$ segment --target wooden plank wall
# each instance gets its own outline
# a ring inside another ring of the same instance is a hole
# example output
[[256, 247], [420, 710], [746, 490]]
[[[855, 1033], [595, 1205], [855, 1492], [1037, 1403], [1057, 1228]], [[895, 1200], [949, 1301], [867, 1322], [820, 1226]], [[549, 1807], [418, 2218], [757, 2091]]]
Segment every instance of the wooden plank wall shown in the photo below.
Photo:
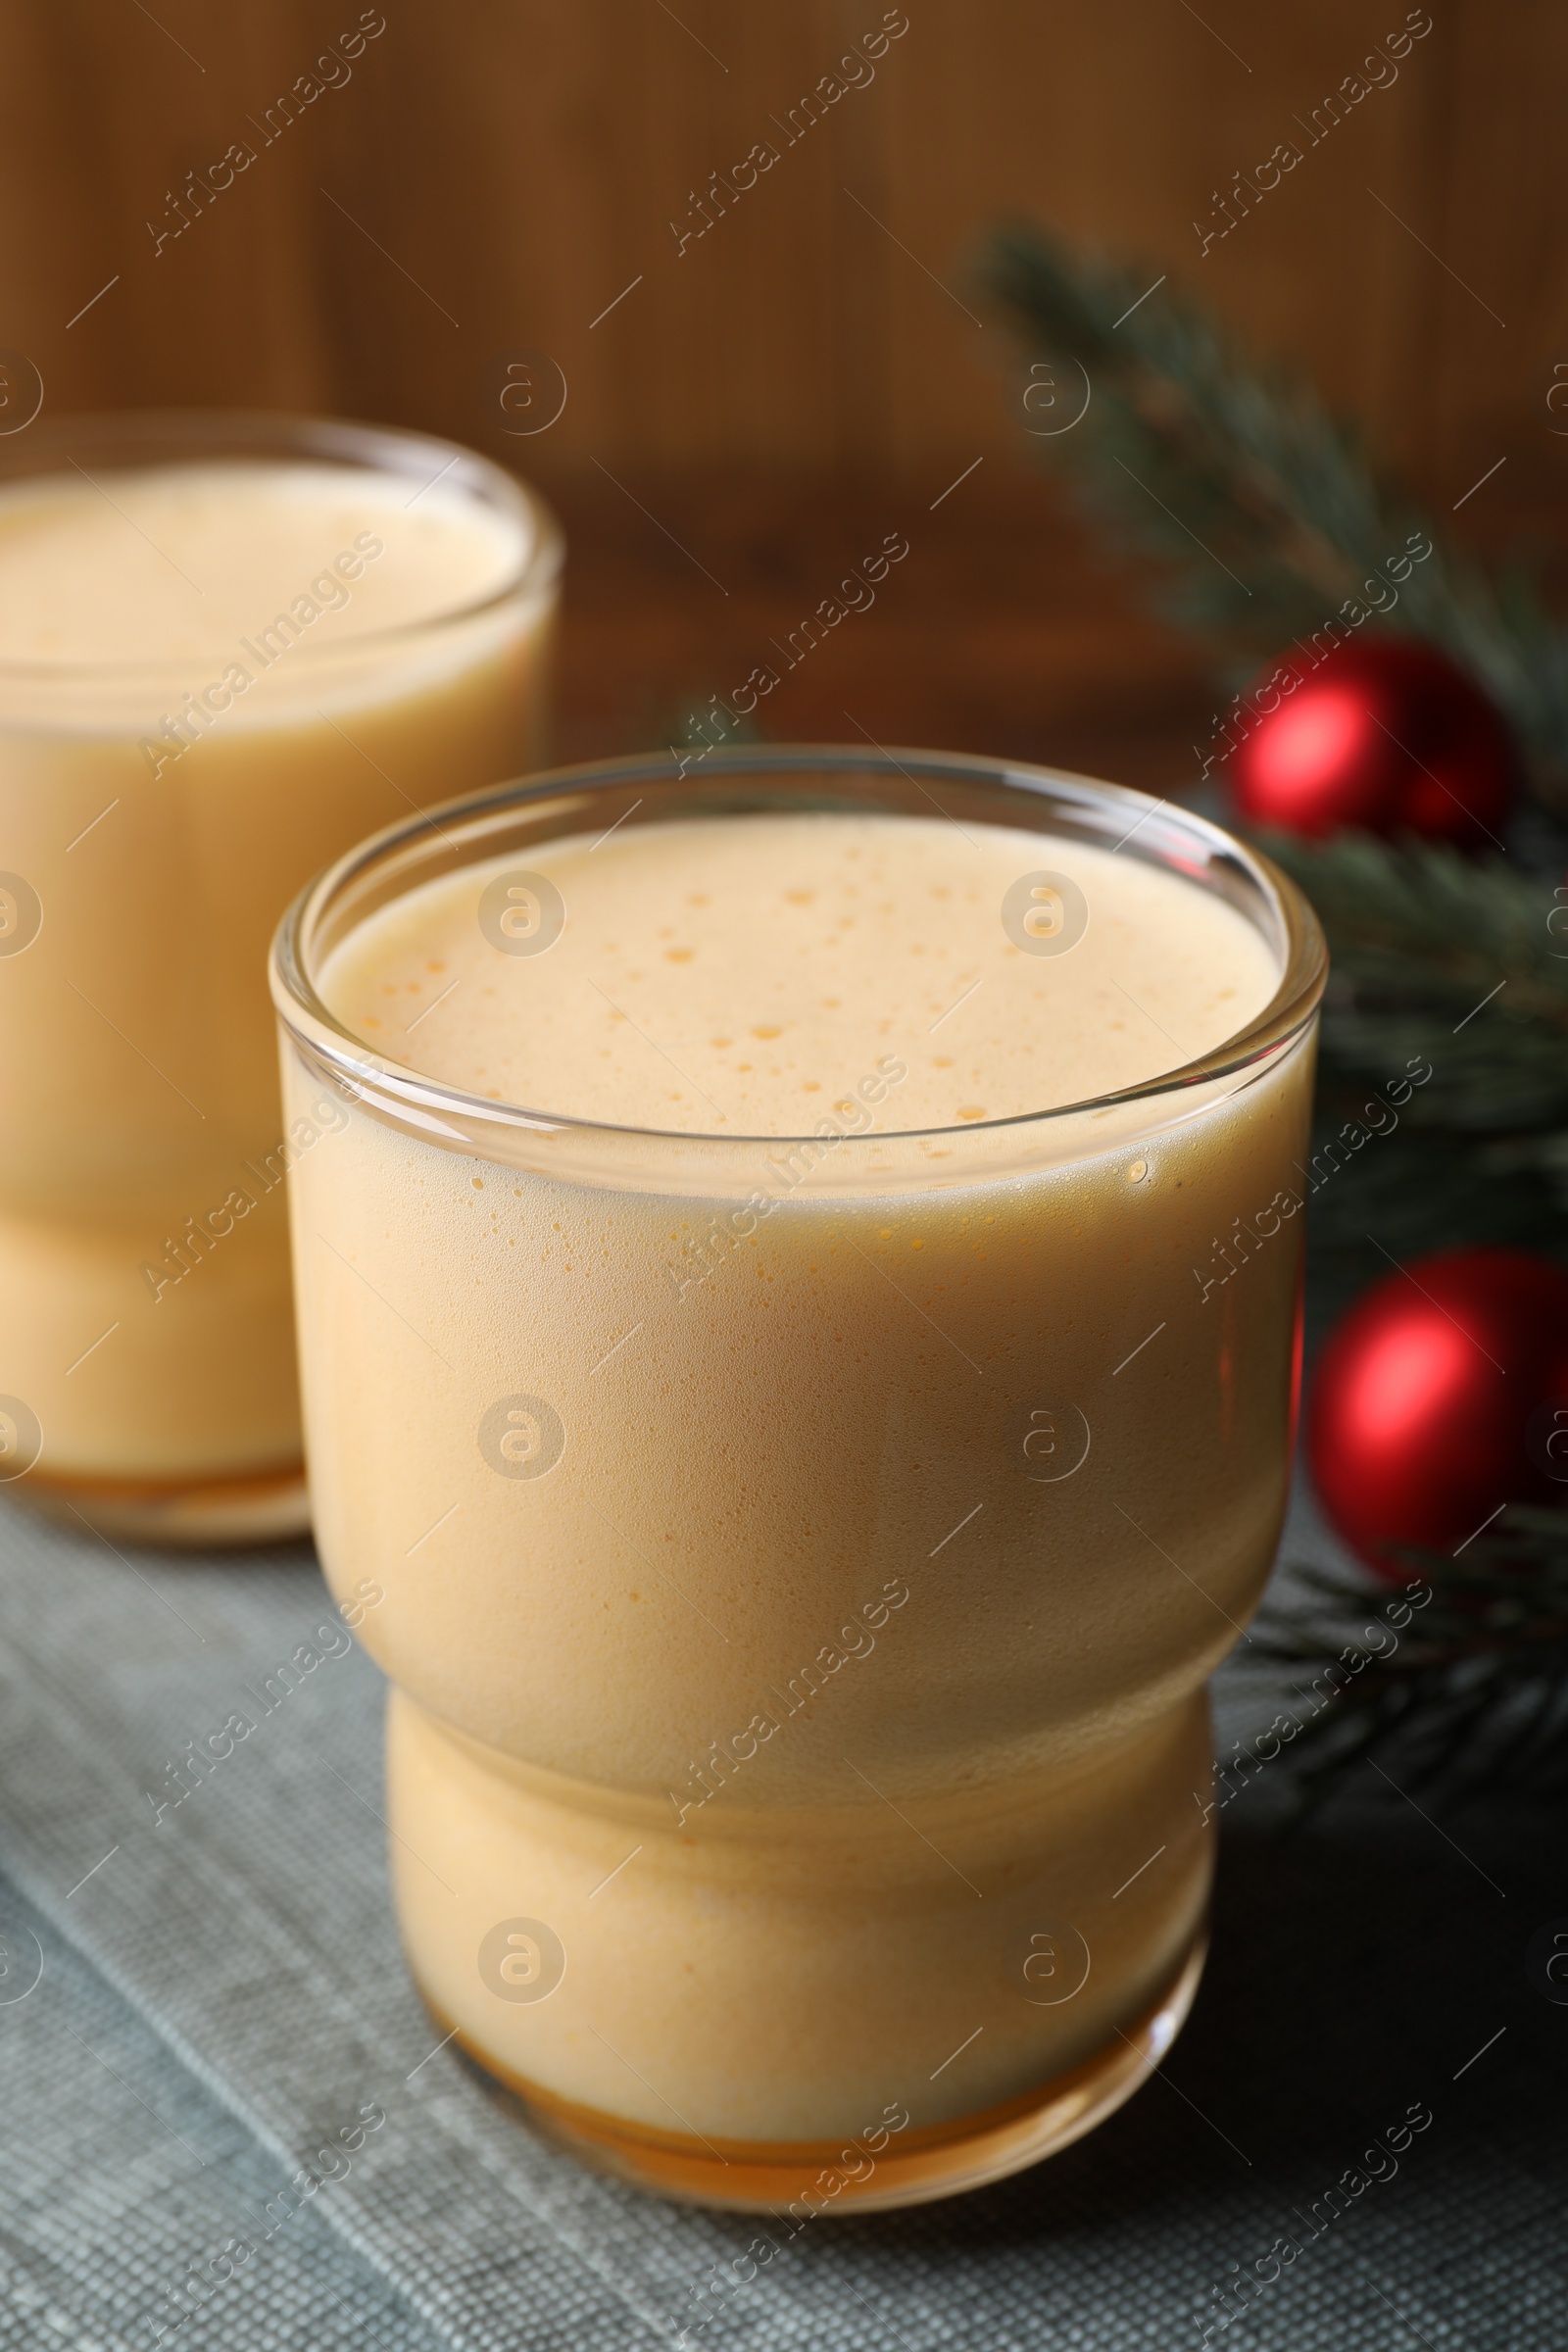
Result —
[[[1552, 160], [1568, 88], [1568, 13], [1550, 0], [1430, 0], [1432, 30], [1314, 147], [1296, 125], [1407, 17], [1401, 0], [903, 0], [904, 30], [809, 130], [785, 144], [790, 108], [884, 19], [881, 0], [386, 0], [363, 13], [352, 0], [0, 0], [0, 339], [41, 368], [51, 409], [204, 403], [310, 408], [411, 422], [479, 443], [550, 480], [595, 462], [619, 472], [728, 466], [920, 473], [1023, 454], [1004, 334], [975, 321], [965, 264], [988, 220], [1032, 212], [1209, 294], [1258, 344], [1301, 360], [1439, 499], [1452, 498], [1501, 453], [1513, 487], [1554, 495], [1568, 461], [1545, 396], [1568, 348], [1568, 273]], [[509, 441], [498, 427], [496, 357], [520, 347], [547, 351], [565, 373], [567, 408], [550, 432]], [[1193, 220], [1214, 220], [1213, 193], [1287, 138], [1303, 161], [1240, 228], [1201, 254]], [[669, 220], [697, 221], [690, 195], [762, 140], [780, 157], [706, 234], [679, 250]], [[189, 172], [206, 178], [236, 141], [255, 159], [159, 248]], [[332, 82], [270, 134], [267, 109], [305, 75]]]

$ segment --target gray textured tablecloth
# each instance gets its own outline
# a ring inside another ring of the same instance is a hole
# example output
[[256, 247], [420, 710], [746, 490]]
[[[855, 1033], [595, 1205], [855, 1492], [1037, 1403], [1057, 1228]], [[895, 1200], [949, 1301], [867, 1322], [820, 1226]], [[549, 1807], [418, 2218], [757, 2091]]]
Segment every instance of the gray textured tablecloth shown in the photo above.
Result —
[[[381, 1678], [358, 1649], [324, 1659], [177, 1807], [170, 1770], [333, 1616], [309, 1552], [201, 1563], [113, 1549], [0, 1508], [0, 2345], [213, 2352], [439, 2352], [585, 2351], [685, 2340], [706, 2352], [1009, 2352], [1009, 2348], [1230, 2346], [1553, 2352], [1568, 2342], [1568, 2013], [1533, 1990], [1523, 1964], [1531, 1932], [1568, 1910], [1562, 1816], [1470, 1814], [1438, 1826], [1391, 1795], [1284, 1843], [1268, 1828], [1262, 1783], [1224, 1816], [1214, 1956], [1193, 2018], [1162, 2074], [1087, 2142], [995, 2189], [896, 2215], [815, 2223], [748, 2281], [754, 2221], [669, 2207], [581, 2172], [547, 2148], [437, 2035], [406, 1980], [389, 1910], [380, 1811]], [[1216, 2292], [1293, 2236], [1300, 2250], [1222, 2327]], [[303, 2201], [295, 2173], [343, 2132], [364, 2142]], [[1362, 2157], [1414, 2104], [1433, 2119], [1396, 2157]], [[1268, 1714], [1230, 1688], [1239, 1728]], [[1348, 2170], [1363, 2186], [1326, 2200]]]

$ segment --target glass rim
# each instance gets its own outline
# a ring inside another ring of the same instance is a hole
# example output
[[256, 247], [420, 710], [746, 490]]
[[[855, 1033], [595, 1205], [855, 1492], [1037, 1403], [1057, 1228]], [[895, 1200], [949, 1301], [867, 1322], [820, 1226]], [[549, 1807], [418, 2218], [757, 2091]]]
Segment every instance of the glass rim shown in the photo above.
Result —
[[[28, 430], [14, 451], [0, 438], [0, 494], [13, 485], [69, 472], [72, 441], [119, 444], [121, 466], [200, 464], [248, 455], [261, 460], [315, 459], [368, 470], [413, 474], [405, 460], [416, 451], [441, 461], [424, 486], [453, 477], [519, 525], [520, 554], [514, 567], [498, 587], [475, 601], [319, 645], [304, 644], [306, 660], [339, 661], [459, 626], [499, 610], [519, 595], [546, 593], [559, 576], [564, 557], [564, 534], [550, 505], [533, 486], [467, 445], [411, 428], [275, 410], [150, 408], [57, 417]], [[0, 655], [0, 679], [40, 683], [172, 677], [209, 656], [80, 662], [17, 662]]]
[[[1138, 790], [1048, 766], [994, 758], [878, 747], [765, 743], [729, 747], [708, 768], [705, 786], [757, 784], [827, 773], [905, 777], [923, 792], [920, 776], [1017, 792], [1038, 808], [1065, 805], [1083, 816], [1114, 809], [1123, 849], [1139, 838], [1139, 861], [1183, 866], [1196, 887], [1213, 889], [1187, 860], [1151, 858], [1152, 839], [1201, 853], [1208, 868], [1250, 889], [1275, 925], [1281, 979], [1272, 998], [1253, 1019], [1202, 1055], [1134, 1085], [1081, 1101], [981, 1121], [844, 1134], [838, 1149], [1006, 1135], [1187, 1093], [1239, 1074], [1281, 1054], [1308, 1031], [1323, 994], [1329, 968], [1325, 939], [1315, 912], [1299, 888], [1267, 858], [1209, 819]], [[484, 862], [507, 816], [559, 804], [568, 816], [580, 813], [595, 793], [682, 783], [685, 770], [658, 753], [546, 770], [448, 802], [388, 826], [322, 870], [296, 898], [278, 924], [269, 959], [273, 1004], [286, 1030], [351, 1099], [374, 1092], [427, 1135], [443, 1111], [478, 1128], [612, 1139], [649, 1148], [799, 1149], [820, 1143], [821, 1134], [747, 1134], [637, 1126], [544, 1110], [479, 1097], [384, 1056], [332, 1012], [318, 993], [309, 958], [321, 923], [346, 894], [436, 839], [474, 852], [454, 858], [442, 872]], [[743, 815], [789, 803], [720, 804], [681, 803], [668, 815]], [[411, 874], [386, 903], [434, 876]], [[446, 1128], [429, 1139], [456, 1143], [466, 1129]], [[590, 829], [567, 823], [549, 839]], [[801, 801], [801, 807], [827, 813], [825, 803]], [[1051, 833], [1050, 823], [1020, 829]]]

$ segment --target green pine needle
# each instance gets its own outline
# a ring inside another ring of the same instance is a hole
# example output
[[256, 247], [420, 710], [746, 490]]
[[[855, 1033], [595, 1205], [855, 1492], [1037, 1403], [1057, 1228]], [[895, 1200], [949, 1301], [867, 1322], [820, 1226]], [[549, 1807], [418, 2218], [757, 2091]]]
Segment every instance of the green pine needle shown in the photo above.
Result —
[[1454, 1805], [1486, 1794], [1556, 1794], [1568, 1787], [1568, 1512], [1515, 1506], [1492, 1533], [1465, 1547], [1458, 1559], [1408, 1557], [1420, 1580], [1407, 1591], [1431, 1596], [1405, 1608], [1406, 1622], [1396, 1635], [1387, 1618], [1388, 1589], [1309, 1569], [1297, 1572], [1308, 1597], [1295, 1608], [1264, 1611], [1244, 1662], [1271, 1673], [1292, 1669], [1290, 1755], [1298, 1819], [1354, 1783], [1377, 1789], [1365, 1769], [1370, 1762], [1400, 1791]]
[[[1305, 381], [1253, 364], [1213, 318], [1150, 276], [1085, 258], [1026, 225], [995, 238], [982, 272], [1038, 368], [1025, 420], [1122, 548], [1153, 564], [1162, 609], [1212, 639], [1231, 686], [1263, 659], [1381, 622], [1439, 644], [1474, 677], [1510, 721], [1546, 807], [1568, 810], [1568, 640], [1519, 566], [1494, 578], [1449, 549]], [[1308, 1188], [1309, 1298], [1315, 1323], [1395, 1262], [1461, 1244], [1501, 1243], [1568, 1254], [1568, 893], [1500, 855], [1473, 860], [1446, 847], [1347, 835], [1321, 845], [1275, 837], [1262, 844], [1307, 892], [1323, 920], [1334, 964], [1321, 1026], [1320, 1080]], [[1516, 1508], [1457, 1559], [1421, 1563], [1431, 1593], [1391, 1651], [1374, 1658], [1366, 1622], [1381, 1593], [1367, 1583], [1306, 1570], [1261, 1624], [1248, 1657], [1311, 1686], [1285, 1752], [1302, 1809], [1355, 1781], [1456, 1799], [1491, 1790], [1568, 1788], [1568, 1513]], [[1398, 582], [1390, 562], [1426, 541], [1432, 550]], [[1076, 364], [1089, 384], [1089, 407], [1069, 425]], [[1552, 825], [1537, 814], [1535, 855], [1552, 855]], [[1398, 599], [1382, 617], [1366, 610], [1394, 587]]]
[[1348, 833], [1319, 845], [1268, 834], [1258, 844], [1306, 891], [1329, 938], [1333, 974], [1323, 1016], [1323, 1052], [1330, 1074], [1371, 1086], [1424, 1057], [1433, 1075], [1411, 1098], [1402, 1115], [1411, 1125], [1494, 1136], [1568, 1125], [1568, 892], [1559, 899], [1549, 878], [1520, 871], [1504, 858], [1467, 858], [1444, 844], [1393, 843]]
[[1082, 423], [1038, 443], [1072, 470], [1087, 501], [1128, 549], [1160, 564], [1165, 610], [1255, 662], [1318, 631], [1421, 530], [1435, 550], [1399, 587], [1396, 624], [1442, 646], [1489, 691], [1528, 751], [1544, 795], [1559, 801], [1568, 782], [1568, 642], [1518, 566], [1493, 583], [1477, 564], [1441, 548], [1411, 501], [1376, 473], [1353, 427], [1335, 419], [1306, 381], [1251, 364], [1210, 317], [1162, 286], [1144, 301], [1150, 277], [1087, 259], [1023, 223], [999, 233], [982, 265], [982, 285], [1010, 315], [1026, 354], [1045, 354], [1058, 373], [1075, 361], [1086, 370], [1092, 393]]

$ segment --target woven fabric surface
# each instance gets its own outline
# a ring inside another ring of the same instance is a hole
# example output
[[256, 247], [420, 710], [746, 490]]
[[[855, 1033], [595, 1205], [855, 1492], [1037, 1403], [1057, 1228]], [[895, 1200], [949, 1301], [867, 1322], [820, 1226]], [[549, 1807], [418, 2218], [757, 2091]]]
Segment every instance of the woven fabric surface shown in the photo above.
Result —
[[[899, 2214], [814, 2223], [760, 2267], [745, 2257], [756, 2221], [665, 2205], [580, 2171], [534, 2136], [509, 2101], [439, 2041], [403, 1970], [389, 1906], [380, 1777], [381, 1679], [357, 1646], [346, 1650], [310, 1553], [205, 1562], [121, 1552], [4, 1508], [0, 1526], [0, 2345], [286, 2352], [379, 2344], [392, 2352], [583, 2352], [684, 2340], [709, 2352], [992, 2352], [1200, 2346], [1555, 2352], [1568, 2336], [1565, 2130], [1568, 2012], [1533, 1990], [1523, 1963], [1531, 1933], [1568, 1909], [1559, 1818], [1475, 1813], [1438, 1825], [1390, 1793], [1282, 1841], [1261, 1782], [1224, 1817], [1213, 1955], [1195, 2014], [1162, 2072], [1088, 2141], [994, 2189]], [[275, 1688], [251, 1736], [172, 1802], [182, 1746], [218, 1730], [304, 1642], [322, 1659], [295, 1690]], [[1396, 2159], [1361, 2155], [1414, 2105], [1432, 2117]], [[1259, 1720], [1259, 1702], [1231, 1690], [1225, 1703], [1239, 1730]], [[1283, 2238], [1300, 2250], [1261, 2285], [1258, 2262]], [[1348, 2171], [1363, 2185], [1329, 2201]]]

